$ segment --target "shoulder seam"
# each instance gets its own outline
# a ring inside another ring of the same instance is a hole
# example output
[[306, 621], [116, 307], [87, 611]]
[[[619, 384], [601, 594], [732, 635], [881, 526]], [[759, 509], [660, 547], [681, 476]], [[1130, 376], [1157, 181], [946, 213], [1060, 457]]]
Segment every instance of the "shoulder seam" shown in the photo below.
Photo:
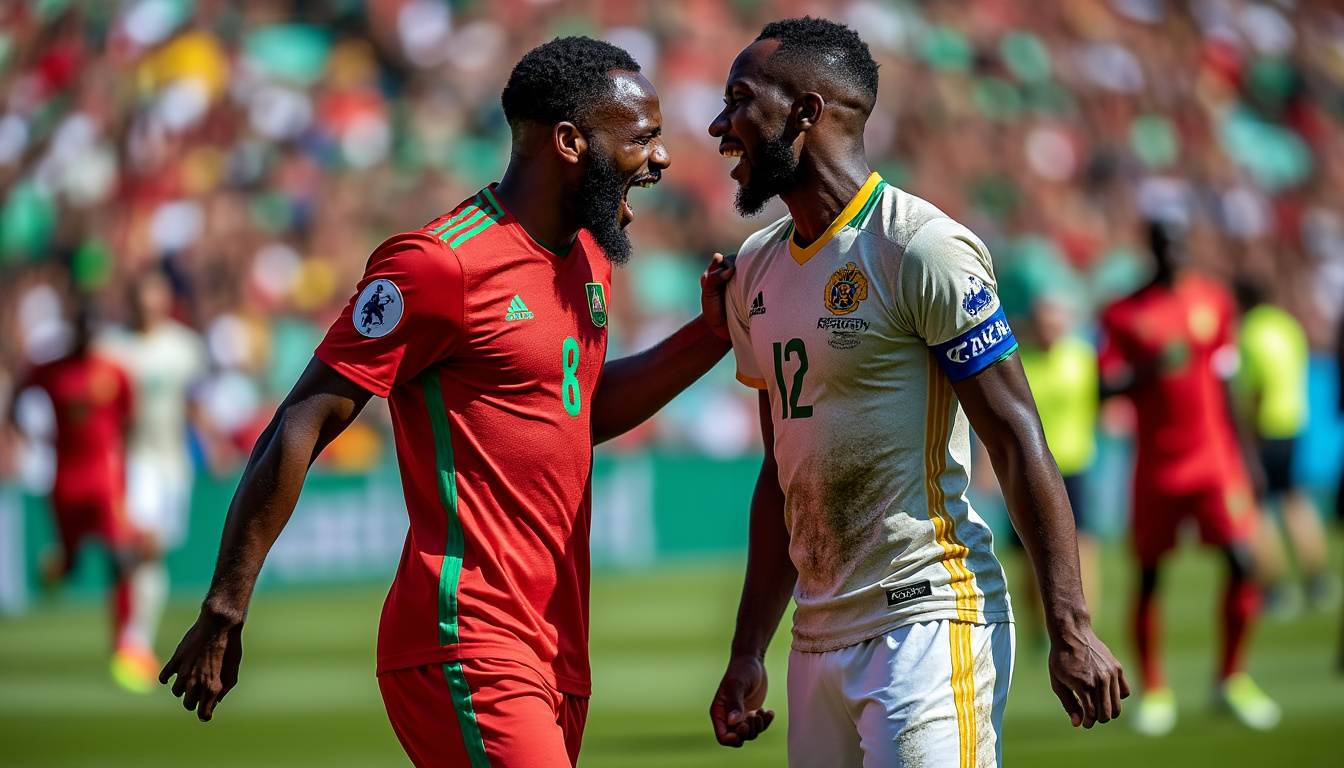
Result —
[[947, 220], [956, 223], [954, 219], [944, 214], [930, 219], [916, 228], [904, 246], [889, 236], [884, 232], [875, 232], [865, 228], [855, 228], [857, 233], [872, 236], [899, 248], [903, 256], [908, 247], [929, 224], [939, 220]]
[[462, 338], [468, 333], [467, 290], [467, 272], [460, 256], [450, 244], [440, 241], [455, 261], [458, 268], [460, 279], [461, 305], [461, 324], [460, 331], [452, 342], [446, 356], [451, 356], [456, 354]]

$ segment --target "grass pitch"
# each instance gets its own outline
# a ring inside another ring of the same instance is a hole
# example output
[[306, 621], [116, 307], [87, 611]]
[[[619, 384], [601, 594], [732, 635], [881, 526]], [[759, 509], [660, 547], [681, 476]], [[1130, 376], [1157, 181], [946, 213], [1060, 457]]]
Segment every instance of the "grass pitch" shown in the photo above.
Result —
[[[373, 673], [376, 626], [382, 590], [263, 593], [257, 598], [248, 625], [241, 682], [208, 725], [197, 723], [165, 689], [144, 697], [121, 692], [108, 679], [105, 654], [106, 621], [99, 606], [83, 603], [40, 607], [27, 617], [0, 620], [0, 764], [7, 766], [398, 766], [407, 764], [385, 718]], [[1334, 668], [1340, 613], [1306, 614], [1291, 623], [1261, 625], [1250, 672], [1284, 706], [1284, 723], [1268, 735], [1247, 731], [1209, 707], [1215, 645], [1219, 565], [1211, 556], [1186, 552], [1165, 573], [1167, 659], [1182, 718], [1171, 737], [1155, 741], [1135, 735], [1121, 721], [1086, 732], [1074, 731], [1048, 688], [1043, 651], [1032, 647], [1021, 627], [1017, 667], [1005, 722], [1005, 762], [1011, 766], [1181, 766], [1344, 766], [1344, 750], [1337, 738], [1344, 723], [1344, 678]], [[598, 574], [593, 583], [592, 648], [595, 692], [580, 766], [586, 768], [783, 766], [786, 720], [783, 698], [787, 632], [781, 632], [767, 662], [774, 681], [769, 703], [782, 714], [772, 730], [742, 750], [723, 749], [713, 741], [707, 705], [723, 669], [741, 580], [741, 562], [721, 560], [634, 573]], [[1099, 632], [1130, 666], [1133, 659], [1121, 621], [1130, 573], [1114, 548], [1105, 556], [1106, 590], [1097, 622]], [[166, 618], [159, 652], [166, 654], [194, 617], [193, 598], [183, 595]], [[1340, 541], [1335, 541], [1335, 568], [1339, 572]]]

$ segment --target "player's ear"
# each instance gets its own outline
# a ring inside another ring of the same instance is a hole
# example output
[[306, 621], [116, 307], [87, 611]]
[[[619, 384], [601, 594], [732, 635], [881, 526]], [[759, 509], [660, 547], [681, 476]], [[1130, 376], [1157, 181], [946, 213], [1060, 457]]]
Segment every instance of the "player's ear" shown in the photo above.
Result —
[[553, 138], [555, 149], [564, 161], [573, 164], [578, 164], [587, 149], [588, 143], [586, 138], [576, 125], [569, 122], [560, 122], [554, 127]]
[[809, 92], [801, 95], [794, 103], [791, 118], [794, 130], [801, 133], [810, 129], [818, 123], [825, 109], [825, 100], [819, 93]]

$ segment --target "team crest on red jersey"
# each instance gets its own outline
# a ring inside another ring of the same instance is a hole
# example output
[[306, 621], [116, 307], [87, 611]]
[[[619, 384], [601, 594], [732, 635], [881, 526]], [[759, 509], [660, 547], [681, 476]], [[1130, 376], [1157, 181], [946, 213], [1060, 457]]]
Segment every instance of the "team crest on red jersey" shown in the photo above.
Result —
[[590, 316], [595, 326], [600, 327], [605, 327], [607, 323], [607, 303], [603, 285], [599, 283], [586, 283], [586, 287]]

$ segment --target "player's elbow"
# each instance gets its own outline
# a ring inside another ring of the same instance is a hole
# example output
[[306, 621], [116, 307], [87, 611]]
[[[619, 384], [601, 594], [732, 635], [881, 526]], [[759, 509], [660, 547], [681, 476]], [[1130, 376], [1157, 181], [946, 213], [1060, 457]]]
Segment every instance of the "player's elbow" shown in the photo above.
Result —
[[1020, 466], [1025, 463], [1049, 457], [1049, 451], [1038, 419], [1034, 414], [1018, 413], [999, 420], [992, 428], [976, 432], [995, 466]]

